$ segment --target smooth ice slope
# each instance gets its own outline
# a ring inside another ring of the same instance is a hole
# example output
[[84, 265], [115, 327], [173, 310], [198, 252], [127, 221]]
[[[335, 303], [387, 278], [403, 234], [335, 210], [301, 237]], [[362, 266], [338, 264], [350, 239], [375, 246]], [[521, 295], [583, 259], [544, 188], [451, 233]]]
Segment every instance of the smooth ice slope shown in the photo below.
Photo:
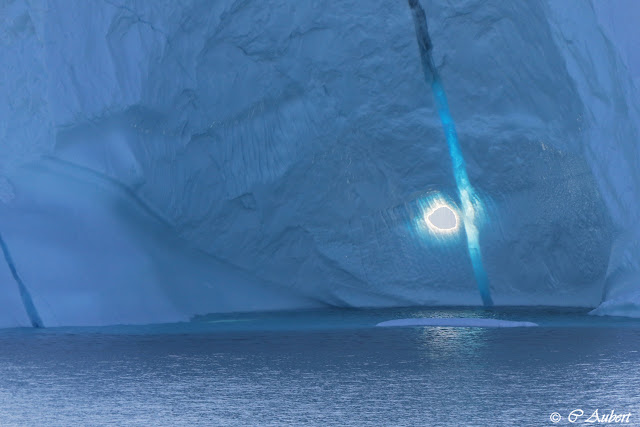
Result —
[[638, 29], [637, 24], [640, 20], [640, 3], [634, 0], [617, 0], [614, 2], [606, 2], [600, 1], [594, 2], [594, 6], [598, 21], [609, 39], [615, 46], [617, 51], [621, 53], [621, 56], [631, 75], [635, 83], [636, 88], [640, 87], [640, 40], [638, 37]]
[[[313, 306], [312, 302], [293, 296], [276, 285], [254, 277], [197, 250], [175, 236], [163, 221], [119, 185], [90, 172], [51, 160], [46, 160], [23, 170], [16, 178], [16, 196], [9, 208], [0, 206], [0, 221], [5, 227], [3, 237], [23, 281], [29, 289], [44, 326], [83, 325], [185, 321], [193, 313], [281, 309], [294, 305]], [[15, 300], [16, 285], [3, 274], [3, 290]], [[4, 326], [25, 325], [14, 312], [10, 317], [2, 317]]]
[[[209, 311], [293, 308], [315, 304], [370, 306], [425, 304], [480, 304], [463, 238], [457, 233], [435, 236], [415, 225], [426, 207], [442, 201], [459, 210], [448, 153], [434, 104], [422, 76], [410, 11], [405, 1], [304, 3], [287, 0], [253, 1], [5, 1], [0, 7], [0, 58], [6, 75], [0, 83], [0, 228], [46, 325], [173, 321]], [[597, 313], [639, 315], [640, 251], [638, 108], [627, 66], [601, 29], [590, 2], [517, 2], [467, 0], [454, 2], [425, 1], [436, 65], [442, 76], [472, 184], [486, 202], [480, 242], [495, 304], [601, 305]], [[0, 274], [3, 296], [0, 325], [29, 324], [14, 306], [16, 286], [3, 265]]]

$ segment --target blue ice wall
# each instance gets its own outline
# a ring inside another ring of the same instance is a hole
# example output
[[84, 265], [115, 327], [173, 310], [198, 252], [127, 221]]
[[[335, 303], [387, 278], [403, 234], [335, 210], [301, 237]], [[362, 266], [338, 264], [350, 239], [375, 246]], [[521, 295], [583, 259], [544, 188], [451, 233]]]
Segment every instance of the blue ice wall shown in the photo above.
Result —
[[[0, 87], [0, 228], [16, 267], [45, 325], [161, 322], [188, 319], [191, 315], [214, 311], [276, 309], [325, 305], [370, 306], [425, 304], [480, 304], [465, 237], [458, 232], [441, 237], [416, 232], [415, 224], [431, 201], [444, 200], [459, 212], [463, 210], [433, 96], [425, 88], [410, 11], [405, 2], [374, 1], [365, 8], [355, 0], [318, 5], [283, 0], [238, 2], [172, 1], [109, 3], [53, 0], [43, 3], [13, 0], [0, 5], [0, 60], [5, 71]], [[637, 96], [616, 47], [605, 36], [589, 2], [513, 2], [467, 0], [460, 2], [425, 1], [434, 46], [433, 61], [444, 81], [470, 183], [482, 198], [486, 220], [481, 226], [482, 256], [495, 304], [580, 305], [634, 313], [638, 280], [639, 157]], [[5, 294], [0, 325], [30, 325], [10, 271], [3, 264], [0, 285]]]

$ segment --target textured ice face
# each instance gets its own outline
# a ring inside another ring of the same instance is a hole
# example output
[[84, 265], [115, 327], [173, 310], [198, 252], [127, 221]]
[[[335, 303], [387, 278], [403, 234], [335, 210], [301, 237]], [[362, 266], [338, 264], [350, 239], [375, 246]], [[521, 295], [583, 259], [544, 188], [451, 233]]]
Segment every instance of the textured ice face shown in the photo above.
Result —
[[[189, 277], [192, 264], [164, 262], [172, 251], [157, 255], [145, 233], [129, 234], [143, 220], [124, 217], [105, 234], [135, 239], [135, 253], [148, 260], [135, 275], [118, 275], [119, 284], [150, 304], [146, 313], [132, 313], [131, 294], [111, 294], [95, 258], [87, 255], [87, 242], [66, 248], [73, 263], [59, 271], [65, 292], [44, 284], [45, 272], [33, 273], [54, 313], [58, 298], [68, 311], [89, 292], [93, 301], [104, 298], [105, 307], [122, 307], [120, 314], [94, 316], [94, 323], [172, 319], [225, 308], [260, 309], [263, 300], [274, 306], [298, 307], [302, 297], [321, 303], [355, 306], [406, 304], [480, 304], [461, 233], [438, 235], [421, 232], [417, 225], [434, 193], [446, 199], [457, 213], [459, 203], [445, 141], [430, 92], [424, 83], [409, 10], [405, 2], [375, 1], [363, 9], [361, 2], [349, 1], [321, 5], [287, 1], [163, 1], [120, 4], [58, 0], [44, 4], [9, 2], [0, 7], [9, 25], [0, 26], [0, 57], [8, 72], [0, 91], [7, 103], [0, 104], [0, 172], [10, 178], [0, 183], [3, 216], [19, 219], [33, 202], [45, 213], [49, 207], [33, 199], [38, 183], [20, 183], [19, 165], [46, 153], [118, 183], [118, 196], [98, 198], [91, 216], [111, 218], [113, 207], [139, 200], [153, 218], [164, 221], [169, 242], [178, 235], [187, 246], [224, 260], [267, 288], [284, 289], [291, 299], [257, 298], [254, 291], [232, 292], [237, 280], [207, 270], [189, 285], [188, 297], [176, 304], [181, 284], [154, 277]], [[637, 110], [624, 66], [600, 31], [589, 3], [471, 1], [423, 3], [429, 18], [434, 58], [446, 88], [472, 185], [482, 195], [486, 217], [479, 226], [483, 256], [496, 304], [598, 305], [604, 292], [623, 299], [627, 293], [613, 292], [621, 281], [637, 286], [638, 258], [633, 245], [619, 236], [638, 235], [638, 178]], [[14, 257], [27, 260], [33, 248], [62, 246], [60, 237], [31, 235], [36, 228], [25, 224], [11, 240], [26, 242]], [[73, 231], [73, 223], [45, 215], [46, 228]], [[79, 201], [63, 192], [56, 204], [72, 211]], [[216, 304], [191, 304], [187, 299], [212, 301]], [[37, 175], [49, 183], [59, 175]], [[82, 324], [82, 313], [66, 319]], [[45, 264], [28, 263], [26, 268], [38, 270]]]

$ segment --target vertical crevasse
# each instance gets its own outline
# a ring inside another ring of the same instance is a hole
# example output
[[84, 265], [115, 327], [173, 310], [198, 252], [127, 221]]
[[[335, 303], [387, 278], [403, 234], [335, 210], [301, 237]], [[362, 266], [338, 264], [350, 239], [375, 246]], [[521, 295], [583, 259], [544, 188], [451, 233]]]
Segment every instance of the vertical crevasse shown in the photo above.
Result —
[[0, 246], [3, 252], [4, 257], [14, 279], [18, 286], [20, 295], [26, 312], [30, 320], [31, 324], [34, 328], [42, 328], [44, 325], [34, 304], [30, 293], [18, 273], [8, 248], [1, 234], [0, 235]]
[[459, 143], [454, 121], [450, 112], [445, 91], [431, 54], [433, 45], [429, 36], [425, 12], [417, 0], [409, 0], [413, 18], [420, 55], [426, 82], [430, 84], [436, 103], [439, 115], [445, 134], [452, 163], [455, 180], [462, 209], [462, 220], [466, 234], [468, 250], [479, 292], [485, 306], [489, 306], [493, 304], [490, 292], [488, 277], [483, 265], [479, 237], [479, 232], [477, 224], [483, 212], [480, 199], [471, 185], [467, 173], [464, 158]]

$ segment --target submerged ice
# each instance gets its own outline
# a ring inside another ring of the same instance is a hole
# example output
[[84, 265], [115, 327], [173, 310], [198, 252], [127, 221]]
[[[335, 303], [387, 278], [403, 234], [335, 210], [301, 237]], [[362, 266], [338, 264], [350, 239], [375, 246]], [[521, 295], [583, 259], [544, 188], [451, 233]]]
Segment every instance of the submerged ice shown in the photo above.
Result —
[[484, 318], [407, 318], [405, 319], [396, 319], [378, 323], [376, 326], [381, 327], [395, 327], [418, 326], [451, 327], [466, 327], [489, 328], [520, 327], [534, 327], [539, 325], [535, 323], [527, 321], [515, 321]]
[[[178, 321], [209, 312], [265, 310], [321, 306], [478, 305], [478, 271], [495, 304], [587, 306], [602, 314], [640, 315], [640, 161], [638, 96], [624, 61], [590, 2], [422, 1], [429, 18], [433, 63], [440, 76], [434, 104], [417, 57], [411, 12], [406, 3], [376, 0], [365, 8], [353, 1], [318, 5], [282, 0], [236, 2], [166, 1], [129, 3], [50, 0], [42, 3], [13, 0], [0, 4], [0, 58], [6, 70], [0, 86], [0, 231], [12, 263], [0, 264], [0, 326], [33, 325], [34, 311], [45, 326]], [[457, 145], [443, 143], [441, 116], [449, 110], [456, 120]], [[445, 205], [456, 217], [455, 227], [434, 227], [428, 217]]]

